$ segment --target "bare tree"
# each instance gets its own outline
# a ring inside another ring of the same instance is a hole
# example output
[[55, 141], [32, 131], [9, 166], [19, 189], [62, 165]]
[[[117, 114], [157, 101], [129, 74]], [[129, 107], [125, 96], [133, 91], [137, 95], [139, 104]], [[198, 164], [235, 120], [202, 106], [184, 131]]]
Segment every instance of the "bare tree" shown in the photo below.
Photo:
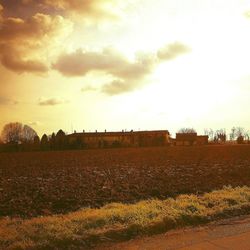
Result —
[[9, 123], [5, 125], [3, 129], [1, 135], [1, 139], [2, 137], [3, 142], [8, 143], [14, 143], [16, 144], [21, 143], [22, 135], [22, 127], [23, 127], [21, 123], [16, 122], [14, 123]]
[[182, 128], [178, 130], [178, 133], [196, 133], [196, 130], [192, 128]]
[[236, 131], [236, 129], [234, 126], [231, 130], [231, 132], [229, 136], [231, 141], [235, 140], [236, 134], [235, 135]]
[[226, 130], [224, 129], [218, 129], [220, 130], [216, 130], [214, 134], [214, 141], [216, 142], [220, 142], [218, 141], [222, 142], [226, 142]]
[[237, 138], [244, 135], [245, 131], [246, 130], [242, 127], [236, 127], [235, 130], [235, 134]]
[[35, 136], [37, 136], [37, 135], [36, 131], [29, 126], [27, 125], [23, 125], [22, 123], [16, 122], [14, 123], [9, 123], [4, 126], [1, 136], [4, 142], [7, 143], [13, 143], [17, 144], [22, 143], [33, 142]]
[[29, 126], [28, 125], [24, 125], [22, 129], [21, 140], [21, 141], [26, 143], [28, 142], [33, 143], [35, 137], [37, 137], [37, 134], [35, 130]]
[[244, 140], [247, 140], [248, 142], [249, 138], [249, 130], [248, 132], [245, 128], [241, 127], [233, 127], [231, 130], [230, 136], [230, 140], [237, 140], [237, 142]]
[[244, 135], [243, 135], [245, 140], [246, 140], [248, 144], [249, 142], [250, 137], [250, 133], [247, 129], [244, 133]]
[[213, 140], [214, 138], [214, 133], [213, 129], [209, 128], [210, 129], [204, 129], [204, 134], [208, 136], [209, 138], [209, 140]]

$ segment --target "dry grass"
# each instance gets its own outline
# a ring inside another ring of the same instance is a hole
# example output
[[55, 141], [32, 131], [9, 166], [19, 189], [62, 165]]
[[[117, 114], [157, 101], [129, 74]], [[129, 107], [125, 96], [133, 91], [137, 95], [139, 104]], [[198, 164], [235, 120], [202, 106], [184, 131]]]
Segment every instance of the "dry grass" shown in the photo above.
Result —
[[187, 225], [191, 225], [203, 223], [219, 218], [223, 218], [235, 215], [244, 214], [250, 211], [250, 187], [226, 187], [221, 190], [210, 192], [201, 196], [191, 195], [181, 195], [174, 199], [170, 198], [162, 201], [158, 200], [149, 200], [130, 205], [115, 203], [110, 204], [98, 209], [86, 209], [65, 215], [35, 218], [27, 220], [5, 218], [0, 220], [0, 249], [7, 249], [80, 249], [87, 248], [104, 241], [117, 241], [130, 239], [138, 235], [150, 235], [164, 232], [170, 229]]

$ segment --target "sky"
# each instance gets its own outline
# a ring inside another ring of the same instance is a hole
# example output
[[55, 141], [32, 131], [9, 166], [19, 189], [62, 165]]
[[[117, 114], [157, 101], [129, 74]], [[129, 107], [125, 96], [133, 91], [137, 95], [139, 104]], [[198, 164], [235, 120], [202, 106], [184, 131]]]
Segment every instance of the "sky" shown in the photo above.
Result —
[[41, 135], [45, 133], [50, 134], [61, 129], [69, 133], [75, 131], [94, 131], [149, 130], [168, 129], [172, 135], [181, 127], [192, 127], [202, 134], [205, 128], [219, 129], [224, 128], [228, 130], [234, 126], [240, 126], [250, 130], [250, 116], [248, 110], [250, 104], [250, 1], [242, 0], [126, 0], [0, 0], [0, 130], [8, 122], [19, 122], [29, 125]]

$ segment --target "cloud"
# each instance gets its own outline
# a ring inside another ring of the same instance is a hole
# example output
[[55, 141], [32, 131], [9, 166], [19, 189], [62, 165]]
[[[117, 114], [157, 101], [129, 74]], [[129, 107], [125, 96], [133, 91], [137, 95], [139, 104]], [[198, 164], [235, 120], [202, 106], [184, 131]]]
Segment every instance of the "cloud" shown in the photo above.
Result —
[[43, 73], [48, 72], [49, 68], [45, 63], [39, 61], [33, 60], [28, 60], [22, 59], [22, 55], [16, 51], [12, 48], [7, 46], [2, 46], [1, 48], [0, 46], [0, 50], [4, 51], [1, 56], [1, 63], [7, 68], [20, 73], [25, 72], [32, 72]]
[[40, 98], [38, 104], [41, 106], [54, 106], [56, 105], [69, 103], [69, 101], [59, 98], [50, 98], [46, 99], [44, 98]]
[[49, 71], [49, 65], [47, 56], [49, 49], [56, 44], [56, 40], [62, 38], [71, 31], [72, 26], [71, 22], [58, 15], [56, 16], [52, 16], [38, 13], [33, 16], [26, 19], [16, 18], [11, 17], [3, 18], [0, 22], [1, 29], [0, 30], [0, 61], [6, 68], [20, 73], [25, 72], [30, 72], [43, 73]]
[[63, 54], [59, 57], [57, 61], [52, 67], [57, 70], [65, 76], [69, 77], [80, 76], [84, 76], [91, 72], [95, 71], [99, 71], [112, 77], [114, 79], [109, 83], [104, 85], [101, 89], [101, 91], [107, 94], [112, 95], [133, 90], [134, 89], [141, 84], [142, 80], [150, 74], [157, 63], [157, 59], [154, 55], [150, 54], [138, 54], [134, 61], [130, 61], [118, 51], [111, 48], [107, 48], [100, 52], [85, 52], [81, 50], [78, 50], [71, 54]]
[[160, 60], [170, 60], [174, 59], [179, 56], [186, 53], [190, 52], [190, 48], [184, 44], [183, 44], [179, 42], [175, 42], [170, 44], [169, 44], [162, 48], [158, 50], [157, 55]]
[[12, 100], [6, 97], [2, 96], [0, 96], [0, 105], [14, 105], [18, 104], [18, 102], [14, 100]]
[[130, 79], [140, 78], [146, 74], [151, 71], [153, 64], [153, 60], [147, 62], [139, 57], [133, 62], [131, 62], [119, 52], [111, 48], [107, 48], [100, 52], [83, 52], [82, 50], [78, 50], [71, 54], [63, 54], [59, 57], [57, 61], [52, 67], [57, 70], [62, 74], [69, 77], [76, 76], [83, 76], [92, 71], [102, 71], [107, 73], [115, 77]]
[[138, 83], [136, 84], [133, 82], [126, 82], [122, 80], [115, 80], [102, 86], [101, 91], [102, 92], [112, 96], [113, 95], [117, 95], [123, 93], [129, 92], [133, 90], [138, 87]]
[[90, 86], [86, 86], [82, 88], [81, 87], [81, 92], [95, 91], [98, 89], [94, 87], [89, 85]]
[[249, 10], [244, 13], [245, 17], [250, 18], [250, 10]]
[[116, 5], [118, 1], [112, 0], [101, 0], [103, 1], [97, 0], [45, 0], [42, 2], [47, 5], [66, 12], [72, 12], [88, 17], [100, 19], [101, 18], [113, 18], [117, 16], [114, 12], [113, 10]]
[[26, 17], [31, 16], [37, 13], [52, 14], [59, 14], [65, 16], [69, 14], [76, 14], [85, 18], [90, 19], [94, 19], [113, 18], [117, 16], [117, 13], [113, 10], [117, 5], [118, 0], [57, 0], [2, 0], [2, 3], [5, 9], [7, 16], [11, 16]]
[[[112, 78], [111, 82], [105, 84], [101, 87], [101, 91], [109, 95], [113, 95], [135, 90], [136, 88], [141, 86], [145, 79], [150, 75], [157, 65], [165, 61], [173, 60], [177, 57], [190, 51], [189, 47], [179, 42], [175, 42], [167, 45], [155, 53], [137, 53], [134, 60], [129, 60], [120, 52], [112, 48], [106, 48], [99, 52], [85, 51], [79, 49], [72, 53], [62, 53], [52, 67], [63, 75], [69, 77], [86, 76], [88, 73], [98, 71], [104, 73]], [[85, 89], [81, 91], [86, 91]]]
[[28, 122], [28, 125], [31, 126], [38, 126], [42, 123], [38, 121], [34, 121], [32, 122]]
[[103, 18], [115, 16], [114, 10], [113, 6], [117, 6], [117, 1], [113, 0], [26, 0], [1, 0], [0, 9], [0, 62], [7, 68], [18, 73], [29, 72], [40, 74], [46, 73], [50, 68], [50, 63], [53, 58], [62, 48], [63, 41], [73, 29], [73, 23], [70, 19], [72, 13], [76, 13], [83, 18], [90, 19], [95, 21]]

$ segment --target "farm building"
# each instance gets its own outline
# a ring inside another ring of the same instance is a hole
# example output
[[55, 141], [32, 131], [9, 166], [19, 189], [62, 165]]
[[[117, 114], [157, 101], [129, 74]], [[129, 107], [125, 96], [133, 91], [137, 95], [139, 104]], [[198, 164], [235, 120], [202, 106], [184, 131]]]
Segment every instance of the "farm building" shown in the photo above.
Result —
[[166, 130], [158, 130], [156, 131], [134, 131], [126, 132], [128, 131], [116, 132], [89, 132], [75, 133], [68, 135], [70, 145], [71, 144], [77, 144], [83, 147], [90, 148], [120, 147], [119, 146], [127, 147], [134, 146], [134, 147], [147, 146], [162, 146], [170, 144], [170, 133]]
[[208, 144], [208, 136], [203, 136], [205, 135], [199, 136], [198, 137], [197, 133], [176, 133], [176, 136], [175, 145], [180, 146], [186, 146], [199, 145], [203, 145]]
[[208, 136], [206, 135], [197, 135], [196, 142], [197, 145], [203, 145], [208, 144]]

